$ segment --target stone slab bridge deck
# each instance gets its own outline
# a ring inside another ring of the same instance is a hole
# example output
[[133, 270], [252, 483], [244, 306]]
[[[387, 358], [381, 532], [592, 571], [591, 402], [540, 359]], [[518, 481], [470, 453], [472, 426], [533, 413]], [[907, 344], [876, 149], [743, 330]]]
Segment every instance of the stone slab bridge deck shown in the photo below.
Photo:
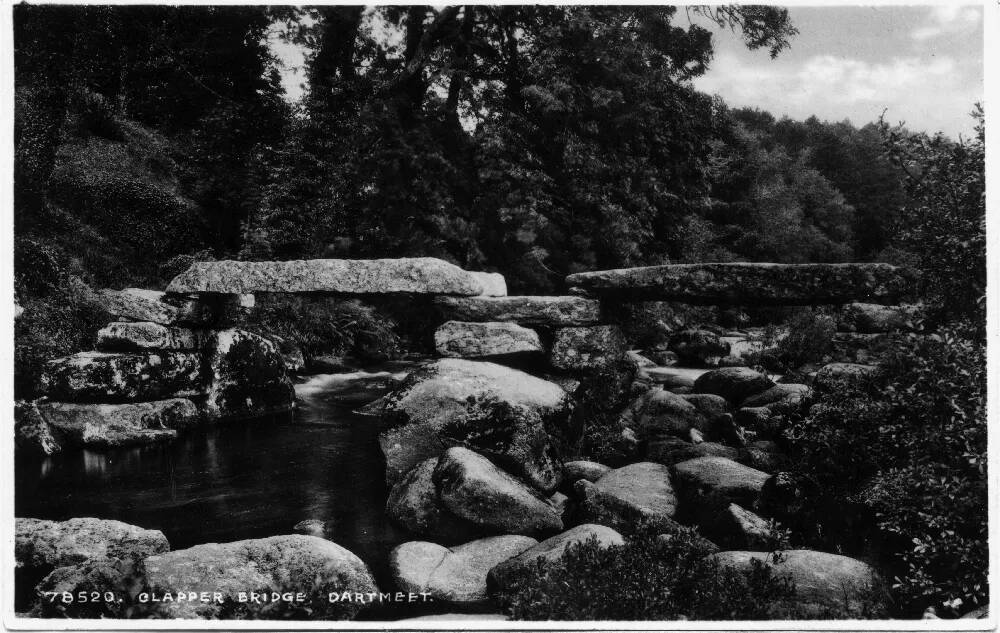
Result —
[[[721, 305], [747, 304], [794, 305], [841, 304], [854, 302], [895, 303], [912, 295], [917, 280], [911, 271], [884, 263], [792, 264], [758, 263], [707, 263], [653, 266], [578, 273], [567, 276], [566, 283], [578, 294], [619, 301], [663, 300], [683, 303]], [[229, 261], [197, 262], [170, 283], [166, 292], [176, 294], [320, 293], [350, 295], [415, 294], [460, 297], [503, 297], [507, 295], [505, 279], [497, 273], [470, 272], [434, 257], [362, 260], [328, 259], [259, 262]], [[514, 312], [551, 309], [551, 302], [533, 301], [526, 297], [521, 305], [507, 305]], [[454, 302], [454, 307], [467, 314], [478, 313], [474, 302]]]

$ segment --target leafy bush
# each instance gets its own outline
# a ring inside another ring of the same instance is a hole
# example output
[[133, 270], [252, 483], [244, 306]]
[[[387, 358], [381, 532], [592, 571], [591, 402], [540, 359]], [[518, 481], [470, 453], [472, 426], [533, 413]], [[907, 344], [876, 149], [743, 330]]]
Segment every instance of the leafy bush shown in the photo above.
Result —
[[571, 545], [556, 564], [540, 564], [521, 573], [498, 597], [505, 610], [516, 620], [587, 620], [768, 619], [771, 606], [794, 596], [794, 588], [788, 580], [774, 577], [769, 567], [758, 562], [750, 572], [743, 572], [721, 567], [716, 561], [705, 558], [709, 553], [694, 530], [686, 528], [668, 538], [660, 538], [647, 529], [641, 530], [623, 545], [601, 548], [595, 538]]
[[247, 326], [263, 335], [276, 335], [298, 345], [307, 357], [314, 357], [326, 354], [338, 355], [353, 354], [365, 359], [380, 360], [396, 357], [400, 352], [399, 339], [394, 330], [395, 324], [371, 306], [356, 300], [316, 299], [293, 296], [262, 297]]
[[788, 434], [800, 472], [814, 483], [812, 504], [813, 538], [821, 538], [827, 548], [853, 542], [857, 528], [843, 518], [847, 508], [854, 507], [870, 512], [876, 533], [883, 541], [885, 562], [895, 571], [894, 588], [901, 615], [917, 615], [932, 604], [943, 614], [958, 604], [979, 605], [987, 600], [986, 386], [985, 347], [969, 327], [952, 327], [931, 335], [909, 335], [904, 347], [888, 358], [875, 376], [844, 380], [838, 389], [825, 391], [804, 418], [793, 422]]
[[580, 451], [587, 458], [611, 466], [623, 465], [634, 453], [638, 446], [638, 442], [625, 425], [619, 421], [622, 411], [636, 395], [636, 379], [637, 367], [631, 361], [623, 360], [599, 368], [587, 374], [582, 380], [574, 395], [577, 403], [572, 415], [571, 427], [581, 431], [583, 444]]

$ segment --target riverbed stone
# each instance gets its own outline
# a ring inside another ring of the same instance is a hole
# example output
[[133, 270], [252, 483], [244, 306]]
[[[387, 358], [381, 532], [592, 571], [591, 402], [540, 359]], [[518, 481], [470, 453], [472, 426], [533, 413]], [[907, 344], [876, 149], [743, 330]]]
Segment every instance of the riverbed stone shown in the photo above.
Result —
[[550, 354], [550, 362], [554, 368], [567, 371], [595, 369], [623, 358], [627, 350], [627, 342], [620, 328], [614, 324], [588, 327], [567, 327], [556, 330]]
[[203, 388], [201, 355], [194, 353], [182, 352], [132, 353], [81, 352], [47, 362], [40, 380], [41, 391], [53, 400], [72, 402], [117, 402], [157, 400], [174, 396], [189, 396], [199, 394]]
[[651, 390], [636, 399], [622, 415], [622, 423], [635, 431], [640, 438], [648, 439], [658, 435], [667, 434], [683, 437], [688, 435], [691, 429], [696, 429], [704, 433], [708, 432], [710, 420], [693, 404], [680, 395], [659, 388]]
[[489, 572], [487, 578], [487, 585], [491, 593], [515, 586], [520, 575], [539, 564], [539, 558], [542, 565], [550, 565], [556, 563], [571, 545], [581, 543], [594, 539], [601, 549], [624, 544], [624, 540], [621, 534], [610, 527], [597, 524], [581, 524], [557, 535], [553, 536], [494, 566]]
[[51, 455], [63, 451], [62, 444], [39, 411], [35, 402], [25, 401], [16, 401], [14, 411], [14, 437], [16, 450], [43, 456]]
[[561, 518], [545, 499], [519, 480], [496, 466], [483, 456], [464, 448], [456, 447], [447, 450], [440, 459], [433, 473], [433, 480], [442, 504], [452, 513], [496, 533], [534, 536], [561, 530], [563, 526]]
[[581, 516], [585, 522], [606, 525], [620, 531], [632, 533], [641, 521], [654, 525], [673, 524], [673, 517], [677, 510], [677, 497], [672, 486], [669, 467], [652, 462], [640, 462], [612, 470], [594, 483], [580, 479], [575, 485], [576, 496], [580, 499]]
[[160, 291], [135, 288], [127, 288], [123, 290], [101, 289], [94, 291], [94, 299], [110, 314], [123, 320], [141, 322], [152, 322], [164, 325], [191, 324], [203, 324], [212, 321], [214, 316], [210, 307], [204, 303], [182, 296], [169, 296]]
[[733, 447], [710, 441], [695, 443], [673, 436], [662, 436], [648, 439], [645, 458], [650, 461], [668, 466], [692, 459], [709, 456], [717, 456], [735, 460], [739, 455], [739, 450]]
[[545, 349], [535, 331], [511, 322], [476, 322], [448, 321], [440, 326], [435, 332], [434, 336], [436, 352], [444, 357], [471, 358], [495, 357], [533, 353], [543, 353]]
[[178, 430], [194, 426], [200, 421], [200, 414], [196, 405], [188, 398], [174, 398], [165, 400], [139, 403], [115, 404], [68, 403], [50, 402], [38, 403], [38, 409], [42, 417], [57, 434], [64, 439], [64, 443], [91, 448], [104, 449], [169, 441], [176, 438]]
[[517, 370], [493, 363], [453, 359], [441, 359], [413, 372], [399, 389], [362, 409], [363, 412], [381, 414], [388, 429], [382, 432], [379, 439], [386, 461], [387, 482], [392, 483], [420, 461], [439, 455], [443, 449], [452, 446], [465, 446], [485, 454], [547, 494], [556, 489], [562, 477], [557, 458], [571, 407], [570, 397], [559, 386]]
[[599, 301], [573, 296], [508, 296], [504, 297], [437, 297], [435, 303], [449, 318], [465, 321], [509, 321], [524, 325], [559, 327], [594, 325], [601, 322], [601, 307]]
[[774, 386], [766, 390], [745, 399], [738, 405], [742, 408], [749, 407], [768, 407], [779, 403], [786, 404], [792, 404], [800, 402], [811, 394], [811, 389], [807, 385], [795, 383], [779, 383]]
[[479, 296], [484, 297], [507, 297], [507, 287], [505, 278], [502, 274], [494, 272], [486, 272], [470, 271], [469, 274], [473, 276], [481, 285], [482, 291]]
[[856, 301], [886, 303], [895, 302], [913, 293], [916, 279], [915, 274], [909, 270], [884, 263], [798, 264], [752, 263], [704, 263], [700, 264], [677, 264], [577, 273], [566, 277], [566, 284], [600, 296], [614, 297], [622, 300], [637, 301], [654, 299], [706, 305], [802, 305], [841, 304]]
[[97, 347], [102, 351], [140, 352], [150, 350], [164, 350], [183, 351], [196, 350], [201, 347], [202, 337], [199, 333], [191, 329], [173, 326], [167, 326], [151, 322], [112, 322], [97, 332]]
[[240, 294], [262, 292], [306, 293], [327, 293], [357, 295], [386, 294], [431, 294], [473, 296], [483, 294], [483, 285], [474, 275], [446, 261], [428, 257], [361, 260], [339, 259], [324, 259], [285, 261], [223, 261], [195, 262], [189, 269], [172, 280], [167, 289], [167, 293], [213, 293]]
[[518, 535], [501, 535], [477, 540], [449, 548], [434, 543], [422, 542], [409, 542], [397, 546], [390, 555], [390, 567], [395, 581], [402, 591], [417, 593], [428, 593], [433, 600], [469, 606], [482, 606], [488, 603], [486, 579], [489, 571], [497, 565], [538, 544], [536, 539]]
[[735, 503], [730, 503], [720, 515], [720, 519], [718, 523], [705, 530], [715, 541], [725, 548], [766, 551], [770, 548], [773, 541], [772, 531], [769, 523], [763, 518]]
[[386, 514], [396, 523], [416, 535], [432, 538], [437, 542], [450, 543], [464, 542], [484, 532], [482, 528], [451, 513], [443, 504], [439, 498], [433, 475], [439, 459], [433, 458], [422, 461], [412, 469], [397, 483], [391, 489], [386, 502]]
[[685, 509], [699, 525], [710, 525], [721, 511], [728, 507], [731, 502], [747, 508], [754, 508], [759, 497], [761, 489], [770, 475], [724, 457], [706, 456], [678, 463], [673, 466], [674, 482]]
[[205, 355], [206, 383], [204, 409], [211, 420], [230, 419], [255, 416], [290, 409], [294, 401], [294, 388], [287, 374], [284, 359], [273, 342], [256, 334], [238, 329], [212, 331]]
[[15, 518], [15, 565], [18, 569], [47, 571], [55, 568], [77, 564], [88, 560], [105, 558], [138, 559], [168, 551], [170, 547], [163, 533], [158, 530], [151, 530], [114, 520], [91, 518], [74, 518], [63, 521], [54, 521], [30, 518]]
[[[306, 594], [311, 611], [307, 617], [324, 619], [349, 619], [364, 607], [352, 594], [378, 592], [374, 579], [366, 564], [350, 551], [331, 541], [313, 536], [295, 534], [223, 543], [209, 543], [149, 557], [143, 562], [148, 584], [152, 592], [218, 592], [236, 608], [235, 619], [306, 617], [298, 613], [303, 605], [292, 602], [238, 603], [239, 593], [301, 592]], [[216, 619], [225, 611], [226, 605], [213, 602], [178, 601], [160, 606], [169, 617], [183, 618]], [[329, 594], [343, 595], [350, 593], [352, 600], [329, 601]]]
[[714, 332], [702, 329], [686, 329], [670, 335], [669, 349], [678, 355], [679, 362], [696, 366], [705, 366], [730, 353], [730, 345], [725, 342]]
[[[144, 579], [141, 569], [141, 560], [125, 558], [99, 558], [86, 560], [73, 565], [57, 567], [40, 581], [34, 588], [34, 593], [78, 596], [81, 592], [88, 596], [94, 594], [103, 597], [108, 593], [115, 596], [115, 600], [72, 601], [37, 599], [30, 613], [30, 617], [49, 618], [119, 618], [136, 617], [135, 606], [137, 594], [141, 591]], [[148, 615], [146, 605], [142, 605], [142, 615]]]
[[595, 482], [606, 474], [611, 471], [610, 467], [596, 462], [584, 460], [576, 460], [563, 463], [563, 480], [571, 485], [580, 479], [585, 479], [592, 482]]
[[694, 392], [715, 394], [734, 404], [739, 403], [752, 396], [767, 390], [775, 386], [775, 382], [763, 374], [747, 367], [726, 367], [705, 372], [694, 381]]
[[752, 559], [757, 559], [770, 568], [776, 577], [789, 579], [795, 585], [795, 595], [787, 600], [776, 603], [769, 615], [775, 619], [799, 617], [831, 619], [838, 618], [885, 617], [885, 597], [879, 589], [880, 582], [875, 570], [865, 563], [845, 556], [809, 550], [782, 550], [778, 558], [767, 552], [738, 550], [713, 553], [709, 557], [723, 566], [749, 572], [753, 567]]

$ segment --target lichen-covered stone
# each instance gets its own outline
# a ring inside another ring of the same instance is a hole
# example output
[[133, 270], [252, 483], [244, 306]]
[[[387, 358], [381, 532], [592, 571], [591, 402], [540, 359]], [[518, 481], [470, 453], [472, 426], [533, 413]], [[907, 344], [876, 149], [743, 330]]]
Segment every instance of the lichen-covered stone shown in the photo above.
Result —
[[710, 419], [706, 416], [693, 404], [680, 395], [661, 389], [652, 389], [635, 400], [622, 414], [621, 423], [633, 429], [639, 437], [647, 439], [662, 434], [669, 434], [679, 436], [687, 436], [692, 428], [704, 432], [708, 432]]
[[429, 593], [433, 600], [470, 606], [483, 606], [488, 602], [486, 581], [488, 572], [497, 565], [538, 544], [534, 538], [516, 535], [502, 535], [480, 539], [449, 548], [430, 542], [408, 542], [395, 547], [390, 555], [390, 566], [394, 579], [401, 590], [414, 593]]
[[725, 509], [732, 502], [746, 508], [754, 508], [762, 488], [769, 475], [765, 473], [723, 457], [709, 456], [681, 462], [673, 466], [674, 482], [684, 506], [696, 519], [699, 524], [704, 525], [710, 524], [717, 513]]
[[156, 400], [176, 396], [189, 396], [199, 394], [204, 389], [200, 354], [184, 352], [125, 353], [81, 352], [73, 355], [53, 360], [47, 363], [40, 380], [41, 391], [53, 400], [73, 402], [119, 402]]
[[440, 459], [433, 474], [433, 480], [442, 504], [452, 513], [496, 533], [532, 536], [561, 530], [563, 526], [561, 518], [543, 497], [520, 481], [496, 466], [486, 458], [468, 449], [457, 447], [446, 450]]
[[99, 304], [112, 315], [124, 320], [140, 322], [152, 322], [164, 325], [187, 324], [203, 324], [212, 321], [214, 317], [213, 311], [204, 303], [181, 296], [169, 296], [159, 291], [134, 288], [119, 290], [102, 289], [95, 291], [94, 295]]
[[601, 322], [601, 307], [599, 301], [573, 296], [507, 296], [503, 297], [440, 297], [435, 299], [435, 303], [451, 318], [464, 321], [509, 321], [525, 325], [549, 326], [556, 327], [593, 325]]
[[294, 401], [294, 389], [288, 376], [283, 358], [274, 343], [258, 335], [238, 329], [229, 329], [213, 332], [206, 343], [206, 381], [204, 409], [211, 419], [228, 419], [254, 416], [290, 408]]
[[334, 259], [253, 262], [228, 260], [224, 261], [196, 262], [186, 271], [173, 279], [166, 290], [170, 293], [215, 293], [238, 294], [264, 292], [310, 293], [314, 292], [358, 295], [411, 293], [473, 296], [482, 294], [483, 286], [476, 276], [452, 264], [436, 258], [420, 257], [412, 258], [360, 260]]
[[915, 291], [915, 275], [909, 270], [881, 263], [805, 264], [743, 263], [706, 263], [702, 264], [678, 264], [578, 273], [566, 277], [567, 284], [601, 296], [612, 296], [625, 300], [658, 299], [696, 304], [721, 305], [795, 305], [840, 304], [855, 301], [893, 303]]
[[694, 384], [694, 393], [708, 393], [720, 396], [732, 403], [739, 403], [752, 396], [767, 390], [775, 386], [775, 382], [763, 374], [746, 367], [728, 367], [714, 370], [705, 373], [698, 377]]
[[200, 349], [203, 336], [191, 329], [172, 326], [166, 326], [151, 322], [112, 322], [97, 332], [97, 346], [100, 350], [112, 352], [119, 351], [123, 352], [157, 350], [187, 351]]
[[782, 550], [777, 560], [772, 553], [756, 551], [725, 551], [709, 555], [721, 565], [743, 571], [751, 571], [755, 558], [769, 567], [775, 577], [789, 579], [795, 586], [794, 595], [786, 600], [775, 603], [768, 615], [774, 619], [786, 619], [792, 617], [806, 617], [830, 619], [839, 618], [885, 617], [885, 597], [880, 590], [881, 583], [874, 569], [865, 563], [845, 556], [809, 550]]
[[35, 403], [26, 401], [16, 401], [14, 412], [14, 430], [15, 446], [18, 451], [24, 451], [38, 455], [51, 455], [62, 451], [62, 445], [55, 435], [52, 429], [41, 415]]
[[107, 558], [140, 559], [169, 550], [169, 544], [162, 532], [143, 528], [118, 521], [93, 518], [74, 518], [64, 521], [53, 521], [29, 518], [15, 518], [15, 566], [20, 569], [50, 569], [80, 563], [87, 560]]
[[780, 383], [764, 391], [744, 399], [740, 405], [741, 408], [750, 407], [767, 407], [780, 402], [787, 403], [797, 403], [808, 397], [812, 390], [806, 385], [794, 383]]
[[574, 483], [580, 479], [585, 479], [592, 482], [595, 482], [609, 472], [612, 468], [596, 462], [583, 460], [577, 460], [564, 463], [563, 466], [564, 480], [570, 484]]
[[575, 492], [580, 502], [582, 520], [586, 522], [602, 524], [624, 532], [632, 532], [642, 523], [658, 526], [674, 523], [673, 518], [677, 510], [677, 498], [672, 487], [669, 469], [664, 465], [648, 462], [641, 462], [612, 470], [593, 484], [585, 480], [578, 481], [575, 485]]
[[474, 322], [448, 321], [440, 326], [435, 332], [434, 336], [436, 352], [445, 357], [470, 358], [496, 357], [532, 353], [541, 353], [545, 351], [536, 331], [510, 322]]
[[719, 515], [720, 520], [711, 526], [701, 527], [721, 545], [726, 548], [749, 550], [759, 550], [766, 551], [772, 547], [774, 539], [770, 525], [766, 520], [746, 509], [736, 504], [729, 504], [725, 510]]
[[588, 327], [573, 327], [561, 328], [556, 331], [550, 354], [550, 361], [553, 367], [563, 370], [590, 370], [618, 360], [624, 357], [627, 350], [627, 343], [620, 328], [612, 325]]
[[[197, 592], [221, 593], [225, 605], [216, 602], [180, 601], [163, 604], [164, 616], [178, 618], [216, 619], [228, 610], [234, 611], [226, 616], [236, 619], [289, 618], [350, 619], [365, 606], [360, 600], [330, 600], [328, 595], [379, 592], [374, 579], [365, 563], [351, 552], [331, 541], [316, 537], [296, 534], [223, 543], [209, 543], [146, 558], [144, 565], [147, 581], [151, 591], [161, 593]], [[240, 593], [301, 592], [306, 595], [307, 603], [268, 601], [256, 604], [249, 601], [239, 602], [238, 597]], [[307, 613], [302, 606], [311, 607]]]
[[169, 441], [175, 438], [178, 430], [193, 426], [200, 420], [200, 413], [192, 401], [184, 397], [150, 402], [121, 404], [59, 403], [55, 402], [39, 403], [38, 409], [45, 422], [63, 438], [65, 443], [99, 449]]
[[670, 436], [649, 438], [646, 447], [646, 459], [667, 466], [671, 466], [681, 462], [700, 457], [713, 456], [723, 457], [735, 460], [740, 454], [738, 449], [715, 442], [707, 441], [696, 444], [686, 440]]
[[499, 273], [471, 271], [468, 273], [473, 276], [482, 286], [482, 291], [480, 296], [487, 297], [503, 297], [507, 296], [507, 288], [506, 281], [503, 275]]

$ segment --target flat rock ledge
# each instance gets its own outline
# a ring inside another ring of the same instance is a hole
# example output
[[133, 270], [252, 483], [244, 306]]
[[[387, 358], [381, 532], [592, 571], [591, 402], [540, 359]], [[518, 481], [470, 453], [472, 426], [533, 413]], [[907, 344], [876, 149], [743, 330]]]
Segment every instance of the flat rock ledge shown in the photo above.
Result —
[[882, 263], [801, 264], [749, 263], [708, 263], [704, 264], [680, 264], [577, 273], [566, 277], [567, 286], [580, 288], [595, 295], [637, 300], [662, 300], [709, 305], [773, 304], [780, 305], [842, 304], [860, 301], [870, 303], [895, 303], [911, 294], [915, 286], [916, 274], [906, 269]]
[[506, 296], [504, 297], [440, 297], [435, 299], [435, 304], [450, 318], [455, 320], [481, 322], [492, 321], [510, 321], [524, 325], [551, 326], [555, 327], [593, 325], [601, 323], [601, 307], [599, 301], [575, 296]]
[[167, 293], [208, 293], [243, 294], [260, 292], [323, 293], [358, 295], [410, 293], [467, 296], [481, 295], [484, 291], [483, 284], [476, 275], [440, 259], [422, 257], [414, 258], [361, 260], [329, 259], [252, 262], [231, 260], [194, 263], [188, 270], [173, 279], [167, 289]]

